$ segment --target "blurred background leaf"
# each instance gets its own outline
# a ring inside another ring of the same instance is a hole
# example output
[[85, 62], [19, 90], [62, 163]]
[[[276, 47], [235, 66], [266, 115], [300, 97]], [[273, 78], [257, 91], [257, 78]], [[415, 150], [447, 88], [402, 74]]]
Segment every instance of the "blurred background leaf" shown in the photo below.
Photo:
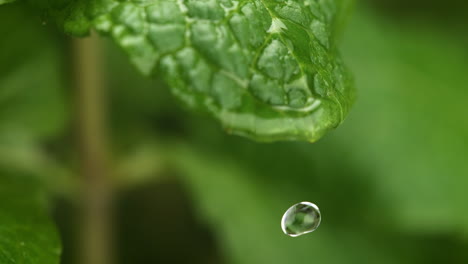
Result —
[[0, 5], [13, 2], [17, 0], [0, 0]]
[[61, 248], [57, 232], [48, 212], [49, 208], [44, 190], [45, 177], [52, 171], [57, 172], [56, 164], [46, 154], [42, 144], [61, 134], [66, 124], [67, 114], [66, 101], [62, 90], [64, 75], [59, 49], [56, 44], [59, 39], [54, 39], [38, 18], [32, 24], [30, 13], [14, 4], [0, 7], [0, 16], [2, 20], [0, 31], [2, 38], [0, 45], [0, 199], [0, 263], [27, 263], [48, 264], [59, 263]]
[[50, 32], [50, 28], [44, 27], [39, 18], [17, 4], [2, 6], [0, 10], [0, 17], [9, 23], [0, 24], [0, 34], [2, 38], [0, 45], [0, 113], [0, 166], [15, 168], [41, 174], [47, 159], [40, 145], [53, 139], [62, 134], [68, 124], [69, 110], [65, 96], [64, 83], [67, 73], [62, 64], [61, 40]]
[[49, 28], [44, 27], [39, 19], [26, 10], [21, 9], [18, 5], [7, 5], [0, 9], [2, 20], [9, 21], [0, 27], [0, 33], [2, 37], [0, 59], [0, 117], [0, 132], [8, 133], [4, 131], [18, 131], [26, 133], [35, 138], [45, 138], [55, 136], [63, 130], [68, 110], [62, 89], [66, 71], [62, 69], [60, 48], [57, 44], [58, 40], [49, 32]]
[[467, 84], [468, 52], [462, 32], [447, 32], [438, 26], [436, 22], [424, 24], [417, 20], [401, 22], [380, 19], [374, 14], [365, 15], [362, 11], [360, 16], [355, 17], [344, 46], [352, 67], [355, 71], [357, 82], [360, 87], [360, 102], [347, 126], [336, 134], [344, 148], [353, 150], [353, 164], [367, 167], [372, 173], [372, 178], [376, 184], [374, 188], [391, 204], [393, 218], [408, 231], [455, 232], [466, 237], [467, 232], [468, 214], [464, 213], [468, 170], [468, 164], [466, 164], [468, 128], [464, 106], [468, 96]]
[[10, 171], [2, 170], [0, 180], [0, 263], [9, 264], [25, 263], [50, 264], [59, 263], [61, 248], [57, 232], [54, 226], [47, 215], [47, 205], [44, 193], [37, 187], [41, 185], [32, 177], [16, 173]]

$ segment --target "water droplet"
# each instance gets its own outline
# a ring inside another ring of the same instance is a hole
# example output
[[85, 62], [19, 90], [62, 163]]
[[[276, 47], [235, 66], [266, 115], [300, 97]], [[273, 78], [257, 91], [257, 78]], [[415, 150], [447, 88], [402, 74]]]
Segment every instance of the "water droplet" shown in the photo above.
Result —
[[294, 237], [300, 236], [314, 231], [317, 229], [320, 224], [321, 218], [320, 210], [315, 204], [308, 202], [303, 202], [296, 204], [289, 208], [282, 217], [281, 226], [284, 233], [289, 236]]

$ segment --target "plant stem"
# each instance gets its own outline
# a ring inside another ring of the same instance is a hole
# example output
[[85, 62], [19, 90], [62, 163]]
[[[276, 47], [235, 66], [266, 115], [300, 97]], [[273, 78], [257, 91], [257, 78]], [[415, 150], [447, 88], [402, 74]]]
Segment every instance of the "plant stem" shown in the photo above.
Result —
[[82, 200], [82, 221], [80, 230], [81, 264], [112, 264], [111, 246], [112, 236], [111, 232], [112, 204], [112, 187], [108, 165], [108, 155], [107, 151], [105, 121], [106, 114], [104, 74], [102, 70], [100, 44], [97, 36], [93, 35], [87, 38], [73, 40], [73, 50], [75, 66], [74, 74], [77, 94], [78, 134], [82, 181], [81, 190]]

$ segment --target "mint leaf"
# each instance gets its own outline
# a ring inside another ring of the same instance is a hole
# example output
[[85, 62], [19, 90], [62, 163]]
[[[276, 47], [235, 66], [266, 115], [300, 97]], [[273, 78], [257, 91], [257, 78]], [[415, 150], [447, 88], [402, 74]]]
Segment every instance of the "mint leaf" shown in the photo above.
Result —
[[96, 18], [96, 27], [102, 32], [107, 33], [125, 49], [139, 69], [145, 73], [162, 73], [176, 95], [187, 104], [207, 111], [217, 118], [229, 132], [245, 135], [260, 140], [301, 139], [315, 141], [327, 131], [341, 123], [349, 109], [352, 99], [351, 81], [336, 51], [331, 30], [338, 3], [334, 1], [306, 2], [292, 1], [279, 3], [274, 1], [162, 1], [128, 2], [116, 4], [109, 12]]
[[7, 172], [0, 172], [0, 216], [0, 263], [9, 264], [24, 263], [47, 264], [58, 264], [61, 250], [58, 234], [49, 218], [45, 212], [45, 202], [37, 183], [34, 182], [32, 178], [21, 175], [13, 175]]
[[266, 141], [289, 139], [315, 141], [328, 131], [341, 123], [349, 111], [354, 95], [351, 79], [337, 51], [335, 43], [335, 31], [351, 1], [345, 0], [295, 1], [255, 0], [251, 1], [213, 0], [171, 0], [117, 1], [112, 0], [63, 2], [55, 0], [56, 4], [50, 13], [55, 14], [69, 33], [83, 35], [90, 25], [103, 33], [110, 35], [127, 53], [134, 64], [145, 74], [161, 75], [171, 87], [174, 94], [188, 105], [208, 112], [221, 122], [228, 132]]

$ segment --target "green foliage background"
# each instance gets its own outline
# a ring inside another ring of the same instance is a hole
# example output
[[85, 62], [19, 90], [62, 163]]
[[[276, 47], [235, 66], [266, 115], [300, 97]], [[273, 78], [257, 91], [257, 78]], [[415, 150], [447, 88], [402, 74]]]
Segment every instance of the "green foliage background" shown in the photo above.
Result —
[[[146, 79], [130, 66], [125, 55], [111, 43], [104, 42], [110, 107], [110, 122], [116, 182], [123, 194], [133, 190], [137, 193], [148, 183], [160, 184], [170, 179], [181, 186], [196, 219], [175, 221], [180, 225], [202, 225], [213, 235], [216, 245], [191, 259], [175, 258], [182, 263], [311, 263], [468, 263], [468, 214], [466, 208], [468, 177], [468, 124], [466, 116], [468, 58], [466, 20], [463, 15], [447, 17], [435, 1], [423, 1], [421, 9], [397, 8], [406, 1], [360, 1], [339, 43], [344, 59], [354, 74], [358, 91], [357, 101], [346, 122], [316, 144], [296, 142], [261, 144], [226, 134], [209, 117], [189, 111], [179, 104], [160, 80]], [[52, 25], [41, 25], [42, 19], [18, 3], [0, 7], [0, 162], [2, 174], [0, 189], [0, 263], [58, 263], [59, 244], [56, 232], [45, 215], [55, 203], [46, 203], [42, 191], [30, 191], [41, 187], [54, 197], [72, 197], [75, 157], [70, 113], [72, 93], [68, 69], [70, 63], [69, 40]], [[161, 241], [156, 249], [146, 240], [134, 245], [121, 240], [123, 263], [134, 263], [124, 256], [139, 255], [138, 263], [152, 263], [148, 252], [176, 252], [181, 255], [195, 245], [207, 242], [196, 232], [178, 233], [174, 225], [159, 227], [148, 222], [144, 229], [169, 229], [150, 239]], [[279, 222], [284, 211], [292, 204], [306, 199], [318, 204], [323, 214], [322, 224], [315, 233], [294, 239], [282, 234]], [[63, 263], [73, 263], [70, 227], [59, 217], [64, 250]], [[155, 201], [147, 198], [148, 210], [142, 216], [156, 214], [166, 218], [174, 200]], [[122, 208], [122, 216], [137, 229], [137, 221]], [[151, 211], [153, 202], [164, 204], [160, 211]], [[214, 250], [218, 252], [216, 258], [207, 257]], [[22, 231], [11, 234], [14, 225]], [[170, 249], [164, 241], [175, 241]], [[24, 177], [30, 177], [26, 187]]]

